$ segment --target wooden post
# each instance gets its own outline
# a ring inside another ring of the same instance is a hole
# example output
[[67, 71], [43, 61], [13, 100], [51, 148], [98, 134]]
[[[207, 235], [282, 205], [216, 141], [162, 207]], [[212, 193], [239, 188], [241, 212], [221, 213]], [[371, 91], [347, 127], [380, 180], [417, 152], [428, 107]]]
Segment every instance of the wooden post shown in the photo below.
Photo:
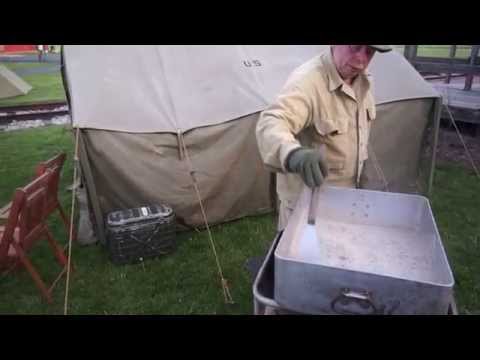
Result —
[[434, 101], [433, 114], [433, 150], [429, 176], [428, 183], [427, 193], [427, 197], [431, 198], [433, 187], [434, 175], [436, 163], [436, 159], [439, 133], [440, 123], [441, 114], [443, 102], [443, 98], [439, 97]]
[[[474, 67], [475, 65], [476, 59], [479, 53], [480, 47], [480, 45], [473, 45], [471, 51], [470, 62], [470, 66]], [[473, 81], [475, 74], [472, 73], [468, 75], [467, 76], [466, 78], [464, 90], [468, 91], [471, 90]]]
[[[456, 55], [456, 45], [451, 45], [450, 50], [449, 58], [452, 59], [454, 59]], [[451, 73], [449, 72], [446, 77], [445, 82], [446, 84], [450, 83], [451, 75]]]
[[407, 60], [412, 63], [414, 61], [417, 54], [417, 45], [405, 45], [404, 50], [404, 55]]

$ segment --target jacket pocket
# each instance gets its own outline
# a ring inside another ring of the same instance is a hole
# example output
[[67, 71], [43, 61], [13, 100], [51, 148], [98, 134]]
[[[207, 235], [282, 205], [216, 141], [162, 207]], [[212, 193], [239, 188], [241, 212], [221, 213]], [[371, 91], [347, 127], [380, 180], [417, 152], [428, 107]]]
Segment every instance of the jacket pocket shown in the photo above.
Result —
[[345, 170], [345, 161], [343, 160], [338, 160], [336, 161], [329, 161], [328, 165], [329, 173], [330, 174], [336, 175], [339, 176], [343, 175]]
[[348, 171], [348, 156], [353, 150], [353, 148], [349, 126], [349, 118], [346, 117], [342, 118], [337, 118], [334, 120], [325, 120], [315, 124], [316, 131], [323, 139], [319, 139], [321, 143], [325, 143], [327, 147], [326, 157], [328, 162], [329, 176], [333, 179], [343, 178]]
[[341, 134], [346, 134], [348, 130], [348, 123], [349, 123], [348, 119], [343, 119], [345, 120], [339, 121], [327, 120], [315, 122], [315, 128], [320, 135], [325, 136], [333, 136]]

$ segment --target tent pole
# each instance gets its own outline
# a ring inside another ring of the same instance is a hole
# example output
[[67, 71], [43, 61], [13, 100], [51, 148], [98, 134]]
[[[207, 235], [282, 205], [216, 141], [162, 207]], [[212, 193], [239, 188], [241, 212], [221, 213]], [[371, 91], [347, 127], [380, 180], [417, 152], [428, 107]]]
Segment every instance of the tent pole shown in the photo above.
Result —
[[94, 214], [96, 225], [98, 239], [99, 239], [101, 244], [105, 244], [106, 240], [104, 228], [103, 216], [101, 210], [100, 205], [98, 201], [98, 196], [89, 161], [88, 155], [86, 149], [82, 131], [80, 131], [79, 142], [80, 159], [80, 163], [85, 180], [87, 188], [87, 196]]
[[[94, 214], [98, 238], [102, 244], [105, 244], [106, 240], [105, 236], [103, 218], [99, 203], [95, 185], [93, 178], [88, 156], [86, 150], [83, 137], [83, 132], [77, 127], [80, 165], [81, 171], [87, 187], [87, 196], [93, 210]], [[64, 47], [62, 44], [61, 51], [61, 69], [62, 81], [66, 95], [67, 102], [72, 123], [73, 126], [72, 106], [69, 83], [67, 77], [67, 72], [64, 54]]]
[[432, 152], [433, 150], [430, 172], [427, 193], [429, 198], [430, 198], [433, 188], [434, 173], [436, 164], [436, 156], [438, 144], [438, 138], [439, 134], [440, 122], [442, 102], [442, 97], [440, 97], [435, 100], [434, 104], [433, 115], [434, 126], [433, 139], [433, 143]]
[[69, 288], [71, 268], [71, 257], [72, 245], [73, 233], [75, 205], [75, 200], [76, 190], [75, 185], [77, 177], [78, 165], [78, 154], [79, 132], [80, 132], [79, 128], [76, 128], [75, 138], [74, 161], [74, 171], [72, 185], [73, 183], [72, 196], [70, 218], [69, 234], [68, 245], [68, 254], [66, 272], [66, 278], [64, 308], [64, 315], [67, 315], [68, 309], [68, 302]]

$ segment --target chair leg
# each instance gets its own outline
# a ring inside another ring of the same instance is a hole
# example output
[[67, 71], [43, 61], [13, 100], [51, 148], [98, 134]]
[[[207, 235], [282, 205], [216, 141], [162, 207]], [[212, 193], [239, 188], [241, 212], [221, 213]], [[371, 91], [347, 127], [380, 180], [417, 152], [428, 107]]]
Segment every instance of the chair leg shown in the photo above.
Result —
[[[56, 241], [51, 233], [47, 227], [45, 229], [45, 234], [46, 232], [48, 242], [57, 260], [61, 266], [66, 267], [68, 266], [68, 259], [63, 250], [60, 246]], [[73, 272], [73, 266], [71, 263], [71, 269]]]
[[[58, 209], [63, 222], [65, 222], [64, 223], [69, 235], [70, 235], [70, 223], [65, 213], [65, 212], [58, 201], [57, 202], [57, 209]], [[74, 227], [72, 230], [72, 240], [75, 241], [76, 239], [76, 233]]]
[[26, 269], [31, 276], [40, 292], [49, 304], [53, 303], [52, 297], [47, 287], [34, 267], [21, 248], [15, 244], [14, 246], [20, 261]]

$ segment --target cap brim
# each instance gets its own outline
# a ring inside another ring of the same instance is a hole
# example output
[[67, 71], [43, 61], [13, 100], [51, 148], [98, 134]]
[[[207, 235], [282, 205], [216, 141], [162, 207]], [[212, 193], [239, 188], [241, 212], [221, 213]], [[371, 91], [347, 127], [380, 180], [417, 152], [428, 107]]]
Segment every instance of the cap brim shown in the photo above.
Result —
[[367, 45], [379, 52], [383, 53], [391, 51], [393, 48], [391, 46], [387, 45]]

